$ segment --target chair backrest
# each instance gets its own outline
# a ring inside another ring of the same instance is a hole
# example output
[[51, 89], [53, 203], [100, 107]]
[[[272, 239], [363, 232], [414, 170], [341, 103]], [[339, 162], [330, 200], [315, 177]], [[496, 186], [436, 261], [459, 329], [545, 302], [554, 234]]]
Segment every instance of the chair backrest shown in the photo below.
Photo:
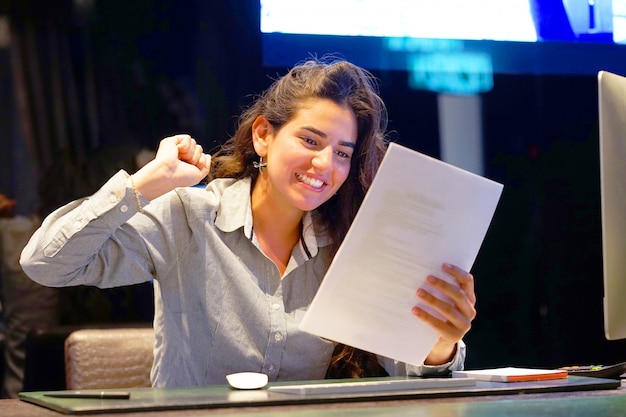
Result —
[[153, 328], [106, 328], [102, 329], [82, 329], [72, 332], [65, 341], [65, 352], [66, 386], [67, 390], [86, 389], [126, 388], [151, 387], [150, 372], [153, 362], [154, 332]]

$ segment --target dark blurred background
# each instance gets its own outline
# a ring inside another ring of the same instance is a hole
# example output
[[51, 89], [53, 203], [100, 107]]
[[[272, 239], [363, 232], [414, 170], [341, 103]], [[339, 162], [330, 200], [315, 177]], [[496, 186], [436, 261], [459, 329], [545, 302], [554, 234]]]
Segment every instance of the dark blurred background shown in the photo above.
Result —
[[[42, 216], [65, 202], [91, 193], [119, 168], [136, 168], [135, 155], [141, 150], [154, 150], [163, 136], [188, 131], [209, 150], [230, 137], [241, 109], [270, 84], [271, 79], [287, 69], [262, 65], [258, 0], [205, 1], [201, 0], [83, 0], [0, 0], [0, 16], [8, 16], [10, 37], [0, 35], [0, 193], [17, 202], [11, 216]], [[626, 361], [626, 341], [606, 341], [603, 331], [597, 87], [596, 75], [499, 74], [494, 74], [492, 90], [481, 94], [483, 138], [484, 175], [505, 185], [503, 195], [475, 266], [478, 315], [466, 340], [468, 347], [467, 367], [516, 366], [551, 367], [584, 364], [608, 364]], [[391, 139], [434, 157], [440, 157], [437, 92], [411, 89], [404, 70], [374, 70], [390, 115]], [[61, 296], [57, 325], [151, 321], [150, 287], [115, 293], [82, 288]]]

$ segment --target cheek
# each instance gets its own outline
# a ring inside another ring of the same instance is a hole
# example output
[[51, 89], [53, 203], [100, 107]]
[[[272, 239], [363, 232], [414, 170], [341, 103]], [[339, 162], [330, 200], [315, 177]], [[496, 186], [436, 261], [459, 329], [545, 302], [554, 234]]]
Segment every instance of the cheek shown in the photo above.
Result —
[[347, 163], [345, 167], [339, 167], [336, 171], [335, 179], [335, 183], [338, 189], [342, 184], [343, 184], [348, 177], [350, 172], [350, 165], [348, 164]]

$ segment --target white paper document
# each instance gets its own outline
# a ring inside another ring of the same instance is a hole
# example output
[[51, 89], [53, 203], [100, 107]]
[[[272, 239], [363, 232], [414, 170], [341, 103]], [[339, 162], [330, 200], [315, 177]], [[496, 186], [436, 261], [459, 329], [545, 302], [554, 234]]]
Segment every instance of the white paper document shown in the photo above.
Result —
[[393, 359], [417, 365], [422, 364], [438, 338], [437, 333], [413, 315], [412, 308], [420, 303], [416, 293], [418, 288], [425, 286], [425, 279], [430, 273], [442, 278], [448, 278], [441, 268], [442, 263], [453, 264], [467, 271], [471, 270], [494, 213], [503, 188], [501, 184], [450, 165], [397, 144], [391, 143], [376, 176], [348, 233], [337, 253], [311, 305], [300, 323], [300, 328], [310, 333]]

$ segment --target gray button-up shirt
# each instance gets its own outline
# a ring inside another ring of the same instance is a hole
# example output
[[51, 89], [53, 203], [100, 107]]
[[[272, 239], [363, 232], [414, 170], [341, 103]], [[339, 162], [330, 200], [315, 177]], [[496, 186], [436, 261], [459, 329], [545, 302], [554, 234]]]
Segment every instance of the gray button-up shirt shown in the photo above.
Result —
[[[144, 214], [138, 214], [137, 198], [124, 172], [120, 171], [92, 196], [66, 205], [48, 216], [22, 252], [21, 264], [26, 273], [35, 281], [47, 286], [93, 285], [103, 288], [134, 284], [153, 280], [155, 292], [155, 357], [152, 373], [153, 387], [223, 384], [227, 373], [242, 371], [256, 371], [268, 374], [271, 380], [323, 379], [334, 347], [331, 342], [299, 330], [298, 320], [311, 302], [330, 263], [330, 238], [313, 220], [313, 213], [307, 213], [303, 222], [303, 237], [293, 250], [287, 269], [282, 277], [274, 264], [261, 251], [254, 235], [250, 202], [250, 180], [217, 179], [211, 182], [206, 189], [191, 187], [178, 189], [150, 202], [140, 196]], [[381, 362], [391, 375], [434, 373], [463, 368], [465, 348], [461, 342], [454, 361], [442, 367], [413, 366], [382, 358]]]

